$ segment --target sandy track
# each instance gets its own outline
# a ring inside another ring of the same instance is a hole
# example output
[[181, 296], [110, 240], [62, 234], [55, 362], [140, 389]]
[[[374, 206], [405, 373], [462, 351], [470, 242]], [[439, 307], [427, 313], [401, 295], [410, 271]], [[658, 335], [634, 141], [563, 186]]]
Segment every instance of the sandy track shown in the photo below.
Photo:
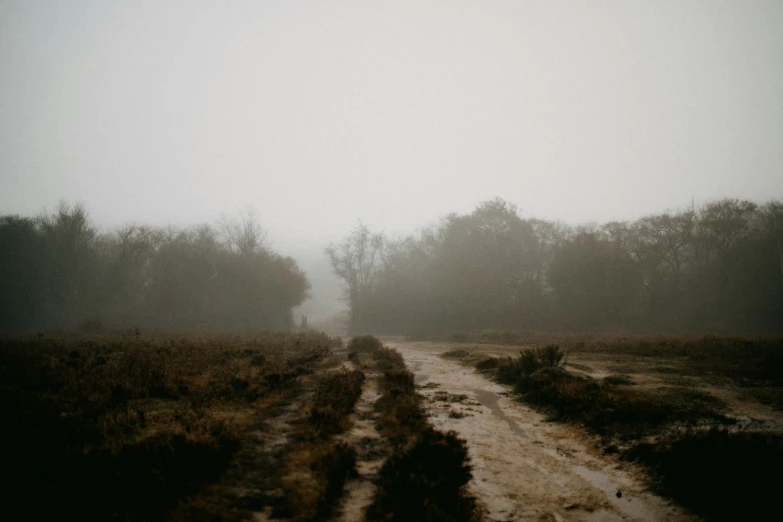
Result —
[[367, 507], [372, 503], [376, 490], [374, 482], [378, 472], [386, 457], [387, 452], [383, 441], [375, 426], [377, 414], [374, 409], [374, 404], [379, 397], [378, 386], [378, 373], [365, 373], [366, 378], [361, 395], [356, 405], [355, 412], [352, 416], [352, 429], [346, 433], [339, 436], [338, 439], [357, 448], [357, 477], [348, 481], [345, 486], [344, 496], [340, 510], [340, 515], [336, 518], [340, 522], [360, 522], [364, 520]]
[[[646, 491], [637, 470], [628, 463], [621, 463], [592, 449], [588, 438], [571, 426], [544, 422], [542, 415], [507, 397], [507, 389], [456, 363], [440, 358], [438, 354], [453, 347], [443, 344], [390, 341], [388, 345], [399, 350], [422, 388], [421, 393], [428, 398], [427, 409], [436, 428], [455, 431], [467, 441], [473, 465], [473, 479], [469, 486], [486, 508], [486, 519], [490, 521], [543, 520], [560, 521], [669, 520], [673, 521], [698, 520], [675, 505]], [[442, 392], [453, 395], [467, 395], [468, 399], [458, 402]]]

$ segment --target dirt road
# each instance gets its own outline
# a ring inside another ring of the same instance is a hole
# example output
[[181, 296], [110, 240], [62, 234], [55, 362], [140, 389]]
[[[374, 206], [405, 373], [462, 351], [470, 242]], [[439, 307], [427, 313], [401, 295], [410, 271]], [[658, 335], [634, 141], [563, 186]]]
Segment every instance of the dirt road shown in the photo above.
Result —
[[571, 426], [546, 422], [542, 415], [511, 399], [507, 389], [456, 363], [440, 358], [439, 354], [454, 347], [448, 344], [388, 341], [387, 345], [400, 351], [427, 399], [427, 408], [433, 424], [440, 430], [454, 430], [467, 441], [473, 465], [473, 479], [469, 486], [486, 508], [486, 519], [490, 521], [532, 520], [536, 521], [697, 520], [675, 505], [646, 491], [637, 469], [596, 451], [585, 434]]

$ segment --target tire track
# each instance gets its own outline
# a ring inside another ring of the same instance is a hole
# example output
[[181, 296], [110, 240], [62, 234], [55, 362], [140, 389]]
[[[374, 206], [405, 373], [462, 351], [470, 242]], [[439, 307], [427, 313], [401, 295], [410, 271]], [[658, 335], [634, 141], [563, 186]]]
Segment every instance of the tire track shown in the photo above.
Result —
[[[467, 441], [473, 466], [473, 479], [469, 486], [486, 508], [486, 521], [542, 520], [565, 521], [670, 520], [675, 521], [696, 520], [674, 504], [647, 492], [635, 469], [630, 465], [592, 451], [589, 443], [577, 430], [565, 425], [544, 422], [543, 416], [507, 397], [506, 389], [453, 362], [440, 358], [437, 354], [451, 347], [427, 343], [387, 342], [390, 346], [400, 351], [420, 383], [426, 382], [419, 392], [430, 399], [427, 407], [431, 422], [440, 430], [454, 430]], [[446, 406], [440, 397], [454, 397]], [[459, 400], [463, 394], [470, 399]]]
[[376, 420], [377, 415], [374, 409], [375, 403], [379, 396], [378, 385], [379, 373], [365, 373], [366, 378], [362, 393], [356, 405], [355, 412], [352, 416], [352, 427], [349, 432], [339, 437], [340, 440], [355, 447], [357, 454], [357, 477], [346, 482], [341, 510], [337, 520], [341, 522], [360, 522], [364, 520], [367, 507], [371, 504], [375, 496], [376, 488], [375, 481], [378, 471], [388, 455], [388, 445], [376, 429]]

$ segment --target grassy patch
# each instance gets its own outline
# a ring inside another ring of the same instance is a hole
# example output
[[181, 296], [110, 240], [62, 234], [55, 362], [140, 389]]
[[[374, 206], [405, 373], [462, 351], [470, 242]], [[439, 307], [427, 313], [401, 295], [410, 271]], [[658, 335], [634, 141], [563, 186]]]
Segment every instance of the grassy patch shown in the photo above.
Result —
[[297, 521], [326, 520], [331, 517], [335, 506], [343, 494], [343, 488], [347, 479], [356, 474], [356, 451], [354, 447], [333, 441], [333, 436], [349, 429], [349, 417], [361, 393], [365, 375], [361, 372], [343, 370], [327, 376], [318, 384], [306, 409], [309, 413], [306, 417], [306, 423], [299, 427], [296, 441], [286, 450], [287, 473], [282, 482], [285, 495], [283, 501], [274, 511], [274, 516], [289, 518]]
[[747, 393], [756, 400], [773, 408], [779, 411], [783, 411], [783, 388], [751, 388], [746, 390]]
[[298, 521], [314, 521], [327, 520], [332, 516], [335, 506], [343, 494], [344, 485], [348, 478], [356, 474], [356, 449], [347, 445], [326, 440], [313, 439], [299, 442], [287, 451], [288, 473], [282, 480], [284, 496], [282, 503], [277, 506], [273, 512], [273, 517], [290, 519]]
[[727, 421], [721, 414], [722, 402], [709, 394], [683, 388], [666, 388], [648, 392], [627, 388], [629, 380], [623, 376], [611, 376], [601, 381], [586, 376], [571, 374], [562, 367], [564, 356], [557, 346], [551, 345], [543, 348], [523, 350], [517, 358], [495, 359], [493, 363], [483, 362], [483, 366], [494, 373], [498, 381], [512, 385], [524, 401], [544, 409], [551, 420], [561, 420], [579, 423], [601, 435], [629, 440], [653, 433], [674, 423], [698, 424], [703, 419]]
[[466, 350], [460, 349], [451, 350], [440, 354], [441, 357], [448, 359], [464, 359], [470, 357], [471, 353]]
[[362, 335], [360, 336], [356, 336], [350, 339], [347, 345], [349, 352], [354, 352], [372, 353], [384, 347], [383, 346], [382, 342], [376, 337], [372, 335]]
[[623, 374], [614, 374], [606, 376], [602, 380], [603, 384], [607, 385], [618, 386], [630, 386], [635, 384], [630, 376]]
[[537, 371], [549, 368], [555, 368], [564, 364], [565, 354], [557, 345], [548, 345], [543, 347], [521, 350], [517, 358], [507, 358], [497, 365], [498, 376], [503, 381], [509, 383], [516, 383], [528, 377]]
[[671, 497], [710, 520], [783, 520], [783, 507], [778, 496], [783, 487], [783, 437], [776, 434], [748, 433], [730, 433], [725, 430], [714, 429], [706, 432], [695, 432], [666, 438], [655, 444], [642, 443], [627, 453], [626, 458], [640, 463], [647, 467], [655, 479], [658, 491]]
[[463, 403], [469, 400], [468, 396], [464, 394], [451, 394], [447, 392], [443, 391], [437, 391], [432, 397], [432, 401], [439, 401], [453, 403]]
[[362, 384], [365, 378], [363, 373], [357, 370], [349, 371], [344, 370], [328, 377], [320, 383], [314, 394], [310, 411], [309, 422], [317, 437], [323, 437], [344, 431], [348, 426], [348, 416], [353, 410], [355, 404], [362, 392]]
[[68, 518], [86, 520], [105, 520], [116, 513], [129, 520], [159, 518], [186, 498], [195, 499], [204, 486], [218, 481], [240, 448], [251, 442], [249, 433], [257, 416], [297, 388], [300, 377], [310, 374], [329, 351], [330, 338], [315, 334], [263, 334], [256, 337], [146, 337], [134, 333], [124, 336], [68, 335], [0, 339], [0, 406], [6, 426], [0, 433], [0, 448], [8, 511], [28, 514], [31, 519]]
[[[737, 385], [749, 387], [762, 386], [783, 387], [783, 338], [751, 338], [734, 336], [720, 337], [714, 336], [642, 337], [627, 336], [623, 337], [600, 338], [568, 343], [564, 346], [570, 351], [594, 353], [623, 354], [654, 358], [678, 358], [682, 366], [678, 368], [670, 368], [669, 371], [680, 373], [686, 371], [691, 374], [704, 375], [716, 374], [733, 379]], [[658, 371], [665, 372], [667, 368], [659, 368]]]
[[408, 371], [401, 354], [396, 350], [385, 346], [373, 353], [373, 359], [377, 364], [379, 370], [385, 373], [390, 371], [397, 372], [406, 372]]
[[379, 472], [378, 490], [375, 500], [368, 510], [367, 521], [413, 521], [430, 522], [439, 521], [468, 522], [477, 520], [475, 499], [464, 493], [464, 486], [472, 478], [466, 444], [452, 432], [443, 434], [427, 426], [417, 437], [409, 449], [398, 452], [388, 459]]
[[368, 508], [367, 517], [368, 521], [477, 521], [475, 499], [467, 494], [464, 487], [471, 478], [467, 445], [452, 432], [444, 434], [433, 429], [426, 419], [422, 406], [422, 398], [416, 391], [413, 374], [408, 371], [400, 353], [387, 347], [374, 352], [374, 360], [383, 373], [380, 385], [382, 396], [375, 402], [381, 416], [377, 422], [379, 431], [393, 441], [394, 452], [379, 471], [378, 488], [373, 504]]

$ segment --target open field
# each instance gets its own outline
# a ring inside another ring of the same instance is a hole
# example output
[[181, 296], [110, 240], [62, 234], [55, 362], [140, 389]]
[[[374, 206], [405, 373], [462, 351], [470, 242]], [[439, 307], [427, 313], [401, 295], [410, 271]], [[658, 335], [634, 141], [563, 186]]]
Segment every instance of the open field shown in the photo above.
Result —
[[132, 331], [114, 335], [69, 334], [3, 339], [0, 343], [0, 407], [6, 424], [0, 436], [4, 480], [3, 507], [18, 520], [422, 520], [478, 520], [479, 513], [474, 500], [463, 487], [471, 476], [465, 444], [453, 434], [438, 432], [428, 422], [411, 375], [398, 354], [369, 337], [369, 345], [353, 340], [348, 349], [323, 334], [269, 333], [251, 337], [148, 336]]
[[271, 502], [262, 491], [275, 477], [250, 476], [258, 471], [244, 468], [244, 462], [271, 459], [275, 442], [266, 439], [283, 435], [269, 430], [326, 369], [337, 364], [330, 352], [330, 338], [316, 334], [266, 334], [252, 338], [222, 337], [146, 337], [132, 332], [125, 335], [103, 336], [64, 335], [53, 337], [3, 339], [0, 348], [0, 398], [6, 426], [1, 435], [8, 509], [28, 519], [46, 519], [65, 514], [82, 519], [104, 520], [114, 516], [131, 519], [157, 518], [166, 512], [173, 518], [189, 518], [192, 512], [223, 513], [239, 511], [252, 504], [265, 505]]
[[[595, 458], [630, 472], [644, 486], [671, 498], [706, 519], [724, 520], [774, 518], [782, 514], [774, 493], [781, 488], [780, 472], [783, 468], [783, 414], [776, 399], [781, 391], [781, 340], [769, 339], [690, 337], [525, 336], [505, 333], [501, 336], [476, 334], [457, 343], [432, 342], [394, 344], [414, 361], [423, 352], [439, 354], [443, 365], [458, 365], [481, 379], [481, 384], [452, 383], [446, 394], [465, 394], [480, 405], [490, 387], [499, 385], [505, 390], [493, 404], [498, 413], [510, 418], [516, 413], [515, 427], [527, 437], [533, 432], [546, 447], [541, 431], [571, 431], [564, 437], [584, 440]], [[475, 426], [476, 420], [461, 420], [461, 415], [477, 415], [461, 409], [443, 418], [443, 428], [466, 422]], [[456, 430], [471, 443], [470, 431]], [[501, 397], [506, 396], [518, 399], [516, 405]]]
[[403, 341], [362, 336], [343, 343], [319, 333], [267, 333], [252, 337], [147, 336], [133, 331], [110, 335], [65, 334], [0, 340], [0, 405], [6, 424], [1, 436], [5, 507], [20, 520], [266, 520], [355, 522], [389, 520], [455, 521], [504, 520], [696, 520], [772, 519], [782, 513], [775, 496], [781, 487], [783, 414], [774, 399], [780, 388], [778, 341], [705, 338], [603, 338], [532, 342], [523, 347], [506, 344]]

